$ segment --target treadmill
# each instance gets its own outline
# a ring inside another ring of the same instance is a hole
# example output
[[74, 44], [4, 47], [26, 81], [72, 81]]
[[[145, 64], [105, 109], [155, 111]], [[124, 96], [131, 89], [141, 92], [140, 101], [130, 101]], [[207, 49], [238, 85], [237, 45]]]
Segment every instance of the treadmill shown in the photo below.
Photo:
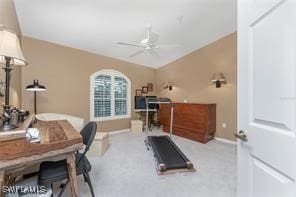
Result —
[[[177, 146], [172, 140], [173, 114], [173, 110], [174, 110], [172, 101], [168, 98], [146, 98], [146, 130], [147, 140], [145, 140], [146, 145], [148, 150], [149, 150], [149, 146], [151, 146], [158, 163], [158, 169], [160, 172], [164, 172], [168, 170], [189, 169], [193, 169], [193, 165], [191, 162]], [[170, 132], [169, 136], [165, 135], [158, 136], [154, 136], [148, 135], [148, 120], [149, 104], [170, 104], [171, 108], [170, 128]]]

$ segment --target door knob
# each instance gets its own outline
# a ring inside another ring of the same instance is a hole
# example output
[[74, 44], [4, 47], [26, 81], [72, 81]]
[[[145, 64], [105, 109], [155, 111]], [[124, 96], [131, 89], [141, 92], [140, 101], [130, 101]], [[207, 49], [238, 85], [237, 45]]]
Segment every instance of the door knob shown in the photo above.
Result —
[[238, 131], [240, 132], [234, 134], [235, 137], [241, 140], [246, 142], [247, 140], [248, 142], [247, 137], [243, 130]]

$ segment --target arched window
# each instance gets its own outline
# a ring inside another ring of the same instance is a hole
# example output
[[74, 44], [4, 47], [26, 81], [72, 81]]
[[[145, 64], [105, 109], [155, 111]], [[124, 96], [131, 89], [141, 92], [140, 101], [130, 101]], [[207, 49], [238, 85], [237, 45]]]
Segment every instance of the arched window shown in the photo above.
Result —
[[90, 80], [90, 116], [92, 121], [96, 121], [109, 120], [119, 119], [130, 118], [131, 108], [131, 83], [128, 77], [127, 77], [122, 73], [118, 71], [106, 69], [107, 70], [101, 70], [91, 75]]

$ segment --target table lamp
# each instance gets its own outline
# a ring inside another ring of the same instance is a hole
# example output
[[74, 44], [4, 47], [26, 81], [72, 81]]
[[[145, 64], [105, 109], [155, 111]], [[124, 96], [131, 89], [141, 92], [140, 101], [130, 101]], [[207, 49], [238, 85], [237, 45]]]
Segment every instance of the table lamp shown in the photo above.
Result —
[[46, 87], [42, 85], [39, 84], [38, 80], [33, 80], [33, 84], [27, 86], [26, 89], [26, 90], [30, 91], [34, 91], [34, 112], [36, 116], [37, 113], [37, 99], [36, 92], [39, 91], [45, 91], [46, 89]]
[[27, 65], [27, 63], [22, 53], [20, 42], [20, 40], [17, 34], [12, 31], [7, 29], [2, 25], [0, 25], [0, 61], [1, 63], [5, 63], [5, 67], [3, 67], [3, 68], [5, 72], [5, 105], [3, 106], [2, 125], [0, 126], [0, 130], [2, 131], [11, 130], [17, 127], [17, 126], [10, 123], [11, 117], [11, 107], [9, 103], [9, 94], [10, 82], [10, 74], [11, 70], [13, 70], [10, 65], [23, 65], [21, 66]]

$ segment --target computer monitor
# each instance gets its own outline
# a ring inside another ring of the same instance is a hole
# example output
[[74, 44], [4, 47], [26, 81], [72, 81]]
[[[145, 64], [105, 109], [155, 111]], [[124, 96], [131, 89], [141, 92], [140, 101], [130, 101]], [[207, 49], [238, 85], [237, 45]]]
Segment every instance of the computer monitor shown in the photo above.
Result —
[[146, 108], [146, 100], [145, 102], [146, 97], [144, 96], [135, 96], [135, 110], [147, 109]]
[[[146, 98], [151, 98], [155, 99], [158, 97], [154, 96], [135, 96], [135, 110], [142, 110], [146, 109]], [[159, 105], [157, 104], [149, 104], [149, 109], [159, 109]]]

